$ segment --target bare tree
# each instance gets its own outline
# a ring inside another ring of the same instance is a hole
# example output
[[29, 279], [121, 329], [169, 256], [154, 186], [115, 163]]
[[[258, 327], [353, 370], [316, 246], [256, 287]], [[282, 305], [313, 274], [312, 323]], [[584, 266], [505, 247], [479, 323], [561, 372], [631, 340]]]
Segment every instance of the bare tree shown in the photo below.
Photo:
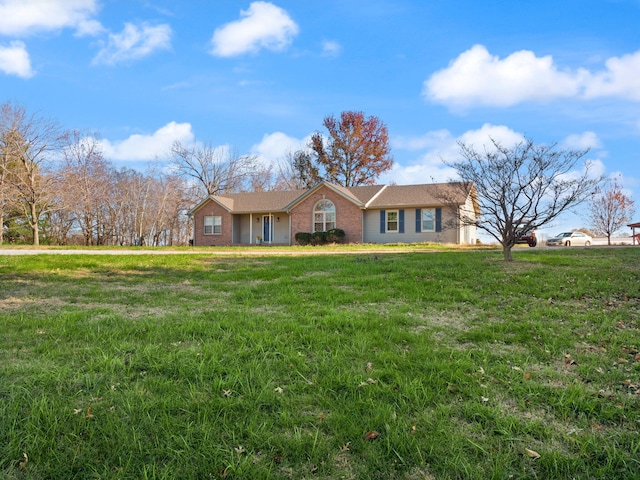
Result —
[[598, 190], [593, 196], [589, 204], [589, 209], [588, 214], [592, 228], [598, 234], [605, 235], [608, 241], [608, 245], [611, 245], [611, 236], [622, 228], [626, 223], [630, 222], [634, 214], [634, 204], [633, 200], [626, 196], [623, 191], [617, 180], [613, 180], [613, 182], [608, 182], [602, 190]]
[[215, 147], [209, 144], [204, 145], [186, 146], [179, 141], [174, 143], [171, 150], [172, 158], [172, 165], [177, 175], [195, 182], [195, 186], [197, 198], [202, 198], [206, 196], [241, 191], [246, 182], [250, 180], [257, 167], [257, 157], [253, 155], [244, 155], [240, 156], [229, 152], [227, 148]]
[[281, 160], [276, 163], [276, 171], [275, 190], [298, 190], [310, 188], [321, 180], [317, 166], [315, 165], [313, 155], [308, 151], [302, 150], [298, 150], [294, 152], [289, 151]]
[[13, 190], [16, 194], [16, 200], [29, 224], [32, 231], [33, 245], [39, 245], [40, 222], [42, 215], [48, 212], [52, 207], [52, 194], [51, 181], [53, 177], [47, 174], [54, 155], [60, 151], [62, 132], [57, 122], [32, 114], [28, 114], [24, 107], [7, 102], [0, 106], [0, 129], [5, 147], [5, 154], [9, 154], [9, 162], [16, 164], [15, 173], [12, 177]]
[[578, 162], [587, 154], [589, 150], [559, 150], [556, 145], [539, 145], [528, 139], [511, 147], [504, 147], [497, 140], [491, 139], [491, 145], [480, 153], [471, 145], [459, 142], [461, 160], [442, 162], [456, 171], [465, 189], [469, 183], [475, 185], [480, 216], [462, 215], [456, 220], [463, 225], [474, 225], [496, 239], [502, 247], [505, 261], [512, 261], [511, 250], [519, 236], [528, 233], [549, 223], [565, 211], [588, 199], [601, 180], [592, 176], [589, 163], [585, 161], [582, 172], [577, 172]]
[[4, 234], [4, 224], [12, 205], [12, 201], [17, 196], [14, 190], [15, 184], [15, 170], [17, 166], [16, 159], [16, 155], [10, 150], [16, 146], [12, 140], [13, 132], [6, 130], [0, 131], [0, 246], [3, 242]]
[[111, 187], [113, 172], [113, 167], [104, 159], [98, 137], [96, 133], [88, 134], [75, 130], [65, 134], [63, 149], [63, 165], [60, 170], [60, 184], [61, 207], [71, 214], [82, 233], [85, 245], [101, 244], [99, 225], [103, 222], [105, 211], [104, 206]]

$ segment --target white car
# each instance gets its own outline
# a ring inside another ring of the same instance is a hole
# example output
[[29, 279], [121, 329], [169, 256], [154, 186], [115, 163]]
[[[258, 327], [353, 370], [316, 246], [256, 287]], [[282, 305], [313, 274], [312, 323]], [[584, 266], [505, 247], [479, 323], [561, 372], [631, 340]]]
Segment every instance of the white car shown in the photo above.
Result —
[[547, 246], [590, 246], [593, 241], [592, 237], [578, 231], [571, 232], [564, 232], [559, 234], [554, 237], [547, 240]]

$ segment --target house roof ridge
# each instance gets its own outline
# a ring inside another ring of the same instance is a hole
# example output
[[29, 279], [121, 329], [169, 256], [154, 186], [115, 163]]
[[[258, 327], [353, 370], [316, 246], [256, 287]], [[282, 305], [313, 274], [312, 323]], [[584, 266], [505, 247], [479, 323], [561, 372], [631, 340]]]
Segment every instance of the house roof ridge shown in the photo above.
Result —
[[387, 187], [386, 183], [385, 185], [381, 185], [380, 191], [379, 189], [370, 200], [365, 204], [365, 208], [368, 208], [375, 200]]

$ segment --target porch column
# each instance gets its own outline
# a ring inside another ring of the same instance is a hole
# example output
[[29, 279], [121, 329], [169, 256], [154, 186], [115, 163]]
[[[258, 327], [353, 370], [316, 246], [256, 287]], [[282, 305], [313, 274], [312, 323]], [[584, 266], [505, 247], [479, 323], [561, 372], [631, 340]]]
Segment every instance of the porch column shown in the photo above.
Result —
[[273, 244], [274, 226], [275, 218], [273, 214], [269, 211], [269, 226], [270, 230], [269, 235], [269, 244]]

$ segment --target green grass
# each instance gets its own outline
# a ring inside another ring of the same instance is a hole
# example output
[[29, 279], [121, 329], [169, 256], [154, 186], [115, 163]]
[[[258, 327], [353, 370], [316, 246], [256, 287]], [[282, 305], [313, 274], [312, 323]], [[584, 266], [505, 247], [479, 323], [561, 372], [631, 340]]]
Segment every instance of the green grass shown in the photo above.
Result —
[[[372, 254], [350, 249], [349, 254], [288, 256], [184, 255], [64, 255], [0, 256], [0, 478], [17, 479], [312, 478], [495, 479], [640, 479], [640, 248], [546, 250], [518, 249], [514, 262], [504, 263], [498, 250], [380, 253]], [[372, 441], [364, 437], [372, 430], [379, 433]]]

